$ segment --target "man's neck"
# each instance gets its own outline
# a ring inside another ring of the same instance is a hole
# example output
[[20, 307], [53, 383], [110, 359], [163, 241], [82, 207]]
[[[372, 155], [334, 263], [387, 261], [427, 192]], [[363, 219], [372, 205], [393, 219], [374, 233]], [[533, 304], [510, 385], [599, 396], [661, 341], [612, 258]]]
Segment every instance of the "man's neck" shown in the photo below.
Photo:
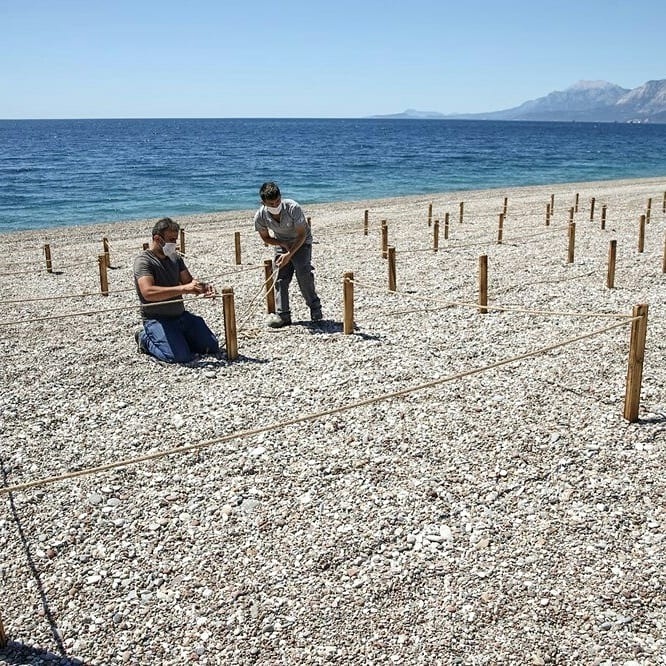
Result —
[[166, 256], [162, 250], [162, 248], [156, 241], [152, 241], [149, 247], [150, 251], [154, 254], [159, 258], [162, 259], [166, 258]]

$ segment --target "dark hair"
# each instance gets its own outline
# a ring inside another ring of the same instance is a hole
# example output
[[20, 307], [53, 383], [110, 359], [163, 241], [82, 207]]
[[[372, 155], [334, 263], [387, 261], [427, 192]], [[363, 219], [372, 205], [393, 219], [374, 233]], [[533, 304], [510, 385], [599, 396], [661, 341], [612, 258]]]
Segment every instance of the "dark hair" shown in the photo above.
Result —
[[179, 231], [180, 228], [178, 223], [174, 222], [171, 218], [166, 217], [159, 220], [154, 226], [152, 230], [152, 237], [157, 235], [162, 236], [165, 231], [170, 230], [175, 231]]
[[262, 201], [273, 201], [281, 196], [280, 190], [278, 186], [275, 182], [269, 181], [271, 182], [265, 182], [261, 187], [259, 192], [261, 197]]

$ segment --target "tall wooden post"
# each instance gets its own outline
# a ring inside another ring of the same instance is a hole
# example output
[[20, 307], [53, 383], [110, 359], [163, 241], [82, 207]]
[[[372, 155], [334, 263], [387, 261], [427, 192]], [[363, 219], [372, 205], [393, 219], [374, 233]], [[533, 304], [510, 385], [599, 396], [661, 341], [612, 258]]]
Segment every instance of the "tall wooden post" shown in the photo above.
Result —
[[642, 376], [647, 328], [648, 304], [640, 304], [633, 307], [632, 317], [637, 318], [632, 322], [625, 398], [624, 413], [624, 418], [631, 422], [638, 422]]
[[602, 207], [601, 220], [601, 230], [605, 230], [606, 222], [607, 205], [604, 204]]
[[266, 299], [267, 313], [271, 314], [275, 313], [275, 296], [273, 280], [273, 264], [272, 260], [268, 259], [264, 261], [264, 271], [265, 279]]
[[507, 214], [508, 202], [508, 197], [504, 197], [503, 208], [503, 214], [505, 218]]
[[103, 244], [103, 251], [105, 258], [106, 267], [109, 268], [111, 267], [110, 256], [110, 252], [108, 238], [104, 237], [102, 240]]
[[382, 220], [381, 235], [381, 246], [382, 258], [386, 259], [388, 255], [388, 229], [386, 220]]
[[428, 226], [430, 227], [432, 224], [432, 216], [433, 204], [431, 203], [429, 203], [428, 208]]
[[550, 225], [551, 211], [550, 203], [546, 203], [546, 209], [545, 226], [549, 226]]
[[439, 220], [435, 220], [434, 222], [433, 235], [433, 251], [436, 253], [438, 250], [439, 234]]
[[396, 260], [395, 247], [391, 245], [388, 249], [388, 285], [389, 291], [396, 291]]
[[550, 199], [550, 205], [551, 215], [554, 214], [554, 203], [555, 197], [554, 193], [552, 193]]
[[236, 265], [241, 265], [241, 235], [239, 231], [236, 231], [234, 235], [235, 251], [235, 261]]
[[180, 239], [180, 251], [181, 255], [186, 255], [185, 233], [185, 229], [181, 228], [179, 233]]
[[445, 213], [444, 230], [444, 239], [448, 241], [449, 235], [449, 218], [450, 216], [448, 212]]
[[368, 209], [365, 209], [364, 214], [364, 235], [366, 236], [368, 235], [369, 219], [369, 213]]
[[573, 207], [572, 206], [569, 210], [569, 224], [570, 224], [574, 222], [574, 216], [575, 208]]
[[502, 244], [503, 233], [504, 215], [505, 214], [501, 213], [499, 215], [498, 225], [497, 240], [497, 244]]
[[614, 288], [615, 270], [616, 265], [616, 261], [617, 241], [612, 239], [609, 244], [608, 260], [607, 275], [607, 287], [610, 289]]
[[464, 202], [460, 202], [459, 209], [459, 222], [462, 223], [463, 223], [464, 213]]
[[52, 262], [50, 246], [49, 244], [45, 244], [44, 246], [44, 250], [46, 265], [46, 269], [48, 273], [52, 273], [53, 272], [52, 267]]
[[100, 291], [103, 296], [108, 296], [108, 278], [107, 271], [106, 254], [100, 254], [98, 257], [99, 272], [100, 280]]
[[647, 203], [646, 212], [646, 224], [650, 223], [651, 212], [652, 204], [652, 198], [649, 198]]
[[639, 219], [638, 249], [638, 252], [641, 253], [644, 251], [645, 237], [646, 219], [646, 215], [641, 215]]
[[488, 300], [488, 259], [487, 255], [480, 255], [479, 260], [479, 313], [484, 314], [488, 312], [487, 308]]
[[343, 334], [348, 335], [353, 332], [354, 322], [354, 286], [353, 281], [354, 277], [354, 273], [350, 271], [344, 272], [343, 283]]
[[665, 213], [666, 213], [666, 191], [664, 191], [663, 197], [662, 208], [662, 212]]
[[590, 203], [590, 221], [594, 220], [595, 203], [595, 199], [596, 198], [592, 197]]
[[568, 226], [568, 256], [567, 263], [574, 263], [575, 241], [575, 223], [570, 222]]
[[226, 287], [222, 289], [225, 336], [225, 341], [227, 353], [227, 359], [231, 361], [238, 359], [238, 347], [234, 298], [234, 292], [232, 287]]
[[662, 267], [662, 273], [666, 273], [666, 235], [665, 233], [664, 238], [663, 250]]
[[579, 207], [579, 193], [576, 193], [575, 198], [574, 210], [577, 214], [578, 213]]
[[7, 637], [2, 620], [1, 616], [0, 618], [0, 649], [3, 649], [7, 647], [8, 641]]

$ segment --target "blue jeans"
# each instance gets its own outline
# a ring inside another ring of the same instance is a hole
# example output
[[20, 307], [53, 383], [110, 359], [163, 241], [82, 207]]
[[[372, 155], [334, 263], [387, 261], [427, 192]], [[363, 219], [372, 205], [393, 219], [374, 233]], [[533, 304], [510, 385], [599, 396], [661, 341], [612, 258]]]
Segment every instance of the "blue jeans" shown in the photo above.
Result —
[[144, 321], [144, 329], [140, 335], [140, 342], [149, 354], [164, 362], [175, 363], [186, 363], [192, 361], [195, 354], [216, 354], [219, 350], [219, 344], [217, 339], [205, 323], [204, 319], [185, 310], [181, 316], [172, 318], [148, 319]]
[[[295, 273], [300, 291], [308, 307], [313, 311], [320, 310], [321, 306], [320, 300], [316, 292], [311, 258], [312, 248], [310, 244], [303, 244], [293, 256], [289, 264], [279, 270], [275, 284], [276, 310], [280, 316], [291, 317], [289, 298], [289, 286]], [[280, 248], [276, 251], [275, 258], [284, 253], [284, 249]]]

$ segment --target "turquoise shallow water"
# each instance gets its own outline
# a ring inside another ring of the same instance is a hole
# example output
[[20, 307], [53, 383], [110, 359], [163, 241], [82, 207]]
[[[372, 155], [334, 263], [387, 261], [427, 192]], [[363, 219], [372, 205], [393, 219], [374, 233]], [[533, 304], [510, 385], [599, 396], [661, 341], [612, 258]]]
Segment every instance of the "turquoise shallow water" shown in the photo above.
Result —
[[4, 231], [203, 212], [253, 208], [258, 202], [258, 186], [266, 180], [277, 180], [285, 193], [304, 204], [482, 188], [643, 177], [666, 176], [666, 125], [495, 122], [491, 121], [403, 121], [372, 119], [121, 119], [115, 120], [48, 120], [0, 121], [0, 231]]

